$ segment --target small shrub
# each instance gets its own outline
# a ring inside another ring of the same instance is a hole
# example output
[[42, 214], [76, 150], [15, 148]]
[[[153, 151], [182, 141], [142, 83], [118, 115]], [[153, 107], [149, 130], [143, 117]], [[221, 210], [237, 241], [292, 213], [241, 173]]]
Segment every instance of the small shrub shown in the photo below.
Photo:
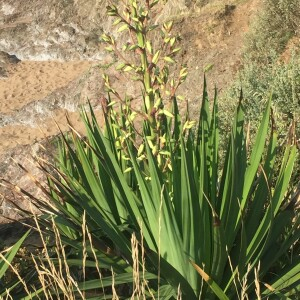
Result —
[[250, 31], [246, 40], [246, 53], [251, 54], [251, 59], [258, 62], [264, 63], [268, 63], [269, 55], [272, 59], [272, 50], [277, 55], [281, 54], [290, 39], [299, 34], [300, 9], [298, 0], [266, 0], [263, 4], [262, 12], [259, 14]]
[[279, 114], [279, 123], [285, 119], [289, 121], [294, 117], [297, 121], [299, 117], [300, 89], [299, 90], [300, 77], [300, 61], [297, 54], [297, 48], [289, 50], [292, 54], [295, 51], [290, 60], [286, 64], [281, 60], [280, 56], [286, 48], [288, 41], [299, 34], [298, 29], [298, 25], [300, 21], [300, 9], [298, 1], [294, 0], [266, 0], [264, 4], [263, 8], [246, 39], [246, 45], [244, 51], [243, 69], [235, 86], [242, 86], [245, 98], [245, 102], [248, 118], [252, 120], [257, 120], [257, 116], [262, 112], [262, 104], [272, 95], [272, 99], [275, 108]]

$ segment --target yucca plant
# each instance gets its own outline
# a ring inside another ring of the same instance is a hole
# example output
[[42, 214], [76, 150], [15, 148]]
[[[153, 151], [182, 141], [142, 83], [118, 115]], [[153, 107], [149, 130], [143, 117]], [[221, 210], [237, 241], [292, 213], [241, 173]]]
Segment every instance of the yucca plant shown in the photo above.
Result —
[[[86, 127], [86, 137], [81, 136], [72, 126], [68, 136], [62, 134], [57, 165], [37, 158], [38, 165], [48, 177], [48, 187], [36, 182], [44, 190], [48, 200], [31, 198], [43, 213], [38, 219], [47, 233], [53, 234], [53, 221], [65, 248], [64, 262], [75, 268], [74, 275], [82, 292], [93, 290], [97, 295], [84, 298], [116, 298], [116, 293], [122, 298], [130, 297], [160, 299], [238, 299], [271, 298], [296, 299], [299, 288], [300, 271], [299, 258], [299, 220], [293, 196], [294, 188], [289, 183], [297, 155], [294, 134], [290, 133], [283, 155], [276, 155], [279, 148], [275, 126], [271, 111], [271, 100], [267, 103], [256, 138], [250, 142], [246, 135], [242, 96], [238, 104], [226, 150], [225, 164], [219, 164], [219, 140], [217, 94], [210, 105], [205, 83], [198, 122], [189, 121], [188, 114], [182, 122], [175, 93], [177, 85], [169, 77], [169, 65], [160, 65], [159, 58], [162, 52], [155, 51], [148, 38], [151, 11], [159, 1], [145, 1], [145, 5], [133, 0], [125, 6], [123, 18], [115, 5], [107, 7], [109, 14], [118, 17], [116, 24], [121, 24], [121, 30], [126, 29], [138, 40], [136, 44], [125, 46], [141, 55], [141, 64], [137, 66], [130, 63], [123, 64], [121, 69], [134, 72], [142, 83], [142, 104], [146, 108], [140, 112], [132, 106], [127, 95], [123, 99], [110, 84], [107, 75], [105, 79], [109, 95], [103, 106], [106, 127], [101, 129], [92, 108], [82, 111], [82, 117]], [[175, 42], [167, 31], [163, 48], [172, 51]], [[174, 56], [161, 55], [163, 62], [175, 62]], [[181, 68], [178, 82], [181, 83], [186, 75], [186, 68]], [[76, 268], [84, 268], [84, 278], [76, 277]], [[279, 161], [281, 165], [280, 174], [274, 174], [274, 164]], [[107, 35], [103, 38], [110, 43], [110, 47], [115, 47], [116, 42]], [[169, 112], [164, 107], [165, 101], [171, 101], [172, 107]], [[135, 115], [142, 116], [142, 125], [138, 127]], [[171, 29], [171, 23], [166, 23], [163, 28]], [[114, 104], [121, 103], [119, 112]], [[88, 240], [84, 231], [89, 233]]]
[[[245, 293], [252, 299], [258, 293], [261, 298], [276, 295], [292, 298], [298, 292], [300, 271], [298, 251], [299, 219], [291, 196], [292, 188], [289, 183], [297, 153], [293, 140], [289, 139], [283, 157], [276, 157], [277, 146], [275, 126], [269, 127], [270, 101], [267, 106], [251, 152], [247, 151], [247, 140], [244, 131], [244, 115], [242, 101], [238, 106], [221, 176], [218, 161], [218, 124], [216, 97], [213, 112], [209, 112], [207, 95], [205, 91], [197, 130], [190, 130], [184, 137], [180, 121], [172, 125], [177, 129], [171, 133], [176, 143], [170, 142], [172, 171], [166, 172], [158, 167], [158, 163], [149, 146], [145, 135], [143, 140], [147, 157], [143, 160], [137, 160], [136, 149], [127, 148], [132, 171], [125, 173], [115, 145], [100, 129], [92, 110], [90, 119], [85, 111], [83, 117], [87, 130], [87, 136], [84, 140], [72, 129], [72, 143], [63, 137], [60, 149], [60, 168], [48, 165], [53, 171], [48, 173], [50, 192], [49, 197], [53, 206], [40, 202], [42, 208], [51, 212], [40, 217], [40, 221], [47, 226], [47, 215], [54, 220], [64, 243], [71, 246], [69, 265], [81, 265], [84, 250], [88, 258], [85, 266], [94, 266], [94, 250], [100, 267], [104, 269], [105, 275], [112, 267], [116, 279], [115, 284], [132, 283], [133, 263], [132, 259], [131, 234], [135, 234], [143, 245], [144, 260], [140, 267], [149, 288], [146, 296], [175, 297], [179, 287], [184, 299], [213, 298], [215, 294], [221, 299], [235, 299]], [[82, 249], [82, 230], [83, 214], [94, 245]], [[84, 282], [80, 287], [85, 290], [103, 287], [100, 279]], [[272, 174], [276, 158], [281, 160], [281, 169], [279, 174]], [[112, 284], [113, 277], [107, 278], [103, 275], [105, 283]], [[275, 175], [277, 179], [275, 185], [270, 185]], [[175, 138], [175, 131], [182, 132]]]

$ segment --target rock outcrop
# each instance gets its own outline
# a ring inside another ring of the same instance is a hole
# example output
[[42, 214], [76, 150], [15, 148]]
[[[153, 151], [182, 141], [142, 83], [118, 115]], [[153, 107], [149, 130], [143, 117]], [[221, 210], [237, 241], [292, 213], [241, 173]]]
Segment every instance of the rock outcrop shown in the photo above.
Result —
[[[5, 178], [37, 195], [42, 196], [26, 175], [12, 162], [11, 157], [31, 168], [31, 164], [27, 161], [42, 143], [51, 154], [52, 147], [44, 137], [50, 139], [58, 133], [53, 117], [63, 130], [67, 130], [64, 114], [68, 111], [76, 125], [81, 130], [78, 113], [78, 104], [84, 104], [88, 98], [96, 109], [101, 108], [98, 101], [105, 92], [101, 75], [104, 71], [112, 76], [111, 82], [117, 87], [120, 93], [132, 95], [139, 99], [140, 88], [128, 83], [128, 78], [118, 75], [114, 70], [114, 63], [104, 50], [104, 45], [98, 42], [102, 32], [111, 32], [121, 46], [125, 35], [116, 32], [112, 25], [112, 20], [106, 16], [107, 0], [0, 0], [0, 178]], [[207, 75], [212, 90], [215, 84], [221, 89], [227, 85], [238, 70], [243, 36], [248, 27], [249, 19], [255, 11], [257, 0], [250, 0], [236, 6], [231, 5], [232, 1], [224, 4], [221, 0], [190, 1], [184, 0], [170, 0], [156, 17], [156, 22], [160, 23], [167, 19], [174, 20], [174, 30], [180, 32], [182, 38], [182, 53], [178, 60], [187, 64], [190, 76], [179, 91], [190, 103], [190, 110], [197, 113], [202, 87], [203, 70], [209, 65], [216, 65]], [[15, 201], [20, 205], [29, 205], [10, 190], [2, 186], [0, 190], [0, 214], [12, 218], [20, 218], [10, 201]], [[38, 170], [33, 169], [34, 174], [39, 178], [43, 176]]]
[[94, 60], [96, 59], [101, 60], [104, 54], [98, 47], [98, 38], [109, 24], [105, 14], [105, 1], [93, 0], [61, 0], [63, 1], [52, 0], [48, 1], [38, 0], [25, 1], [21, 0], [0, 1], [0, 49], [10, 54], [15, 54], [22, 60], [34, 60], [38, 61], [53, 60], [74, 60], [85, 59]]

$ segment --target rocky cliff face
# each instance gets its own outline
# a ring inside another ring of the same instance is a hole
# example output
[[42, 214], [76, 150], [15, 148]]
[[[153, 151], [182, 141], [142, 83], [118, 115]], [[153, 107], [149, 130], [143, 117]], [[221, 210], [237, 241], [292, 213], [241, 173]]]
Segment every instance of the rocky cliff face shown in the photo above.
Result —
[[[102, 60], [106, 54], [99, 46], [99, 37], [103, 32], [112, 31], [111, 20], [106, 15], [106, 10], [107, 0], [32, 0], [28, 1], [20, 0], [0, 0], [0, 37], [0, 49], [10, 54], [13, 54], [22, 60], [36, 60], [40, 61], [49, 60]], [[184, 0], [171, 1], [165, 8], [160, 15], [160, 21], [165, 18], [180, 11], [187, 11], [188, 7]]]
[[[105, 93], [101, 76], [104, 71], [112, 75], [112, 83], [123, 93], [131, 94], [136, 96], [140, 89], [128, 84], [128, 79], [117, 74], [111, 59], [104, 50], [104, 45], [99, 44], [99, 36], [104, 32], [112, 32], [122, 45], [122, 36], [113, 31], [112, 22], [106, 15], [106, 0], [0, 0], [0, 177], [7, 179], [39, 196], [39, 192], [28, 178], [9, 157], [31, 166], [28, 160], [32, 153], [39, 153], [40, 143], [48, 149], [53, 149], [44, 137], [51, 138], [58, 133], [52, 118], [60, 125], [63, 130], [67, 130], [64, 114], [68, 110], [76, 128], [81, 128], [77, 111], [78, 105], [84, 103], [88, 98], [96, 109], [100, 108], [98, 100]], [[195, 1], [179, 0], [169, 0], [167, 4], [156, 17], [157, 24], [168, 18], [174, 20], [175, 28], [183, 38], [181, 60], [188, 65], [190, 76], [180, 92], [190, 101], [190, 111], [197, 111], [202, 88], [203, 69], [208, 65], [215, 65], [208, 75], [210, 86], [225, 87], [238, 70], [243, 35], [247, 30], [249, 21], [257, 7], [258, 0], [250, 0], [237, 5], [241, 1], [233, 0], [199, 0]], [[0, 215], [16, 218], [20, 218], [8, 200], [12, 200], [21, 205], [29, 206], [25, 199], [21, 199], [9, 189], [0, 185]], [[39, 178], [43, 175], [37, 169], [32, 169], [33, 174]]]
[[1, 0], [0, 5], [0, 36], [0, 49], [10, 54], [15, 54], [20, 60], [35, 60], [39, 61], [50, 60], [69, 60], [90, 59], [88, 60], [102, 59], [103, 53], [98, 48], [98, 38], [103, 31], [105, 26], [109, 26], [108, 21], [105, 15], [105, 1], [95, 0], [49, 0], [51, 1], [37, 0], [26, 1], [20, 0]]

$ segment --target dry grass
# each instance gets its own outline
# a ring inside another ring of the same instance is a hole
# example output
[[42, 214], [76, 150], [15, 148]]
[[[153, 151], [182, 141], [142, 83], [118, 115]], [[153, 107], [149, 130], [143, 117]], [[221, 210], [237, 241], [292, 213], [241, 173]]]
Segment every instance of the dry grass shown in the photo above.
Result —
[[[31, 257], [38, 276], [38, 283], [42, 288], [29, 287], [13, 264], [9, 264], [1, 252], [0, 258], [7, 262], [13, 272], [21, 282], [25, 291], [28, 295], [30, 299], [35, 299], [34, 297], [50, 300], [55, 299], [74, 300], [85, 299], [92, 294], [79, 290], [77, 281], [71, 273], [65, 249], [58, 229], [53, 219], [51, 229], [55, 237], [55, 242], [54, 247], [49, 247], [47, 243], [47, 239], [35, 217], [36, 227], [39, 233], [42, 243], [42, 249], [39, 256], [32, 255]], [[143, 242], [143, 235], [141, 231], [141, 240], [139, 241], [133, 232], [131, 239], [133, 267], [133, 287], [130, 299], [161, 299], [155, 297], [145, 278], [145, 250]], [[82, 259], [82, 272], [81, 281], [86, 280], [87, 244], [91, 245], [91, 247], [95, 262], [95, 266], [101, 283], [102, 283], [102, 275], [90, 232], [87, 227], [85, 214], [84, 213], [82, 227], [82, 244], [83, 248]], [[239, 300], [250, 300], [247, 291], [249, 284], [248, 279], [252, 266], [248, 264], [246, 275], [241, 278], [237, 269], [233, 269], [230, 257], [228, 257], [233, 275], [233, 280]], [[259, 277], [260, 263], [254, 270], [255, 278], [254, 282], [257, 299], [261, 299], [261, 293]], [[120, 290], [116, 287], [114, 279], [114, 270], [111, 269], [113, 279], [111, 289], [113, 299], [117, 300], [120, 296]], [[177, 296], [176, 300], [182, 300], [182, 295], [180, 286], [178, 286]], [[13, 299], [8, 290], [6, 297], [0, 297], [1, 300]], [[102, 284], [102, 296], [106, 299], [105, 290]], [[55, 265], [53, 258], [54, 253], [58, 259]], [[93, 293], [94, 297], [98, 295]]]

